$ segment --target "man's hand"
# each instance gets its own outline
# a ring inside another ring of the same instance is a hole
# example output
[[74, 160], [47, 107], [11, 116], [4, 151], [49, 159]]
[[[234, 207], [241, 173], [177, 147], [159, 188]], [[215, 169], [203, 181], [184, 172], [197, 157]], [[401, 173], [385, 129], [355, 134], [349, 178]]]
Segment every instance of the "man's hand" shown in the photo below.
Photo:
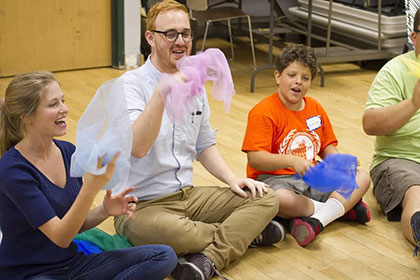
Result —
[[247, 188], [248, 188], [252, 194], [252, 198], [255, 198], [258, 191], [259, 196], [262, 197], [264, 196], [264, 193], [267, 193], [267, 188], [269, 188], [270, 187], [266, 184], [249, 178], [236, 178], [231, 182], [229, 183], [231, 190], [236, 193], [242, 197], [246, 198], [248, 197], [247, 193], [242, 189]]

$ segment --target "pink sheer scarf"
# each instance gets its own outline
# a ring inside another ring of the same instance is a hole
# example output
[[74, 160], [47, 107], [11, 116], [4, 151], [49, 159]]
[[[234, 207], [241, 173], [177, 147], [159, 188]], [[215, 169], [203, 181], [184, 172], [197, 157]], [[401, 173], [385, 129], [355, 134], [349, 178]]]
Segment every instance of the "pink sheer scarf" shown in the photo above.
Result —
[[212, 95], [215, 99], [224, 102], [224, 109], [227, 114], [229, 111], [232, 97], [235, 93], [232, 77], [228, 63], [223, 52], [218, 49], [210, 48], [203, 52], [193, 56], [188, 56], [180, 60], [177, 64], [178, 70], [184, 74], [186, 78], [186, 82], [175, 79], [172, 75], [167, 74], [163, 74], [161, 82], [161, 94], [165, 102], [166, 111], [171, 121], [182, 125], [185, 121], [185, 116], [192, 111], [193, 101], [196, 96], [201, 96], [204, 92], [204, 83], [207, 81], [213, 81]]

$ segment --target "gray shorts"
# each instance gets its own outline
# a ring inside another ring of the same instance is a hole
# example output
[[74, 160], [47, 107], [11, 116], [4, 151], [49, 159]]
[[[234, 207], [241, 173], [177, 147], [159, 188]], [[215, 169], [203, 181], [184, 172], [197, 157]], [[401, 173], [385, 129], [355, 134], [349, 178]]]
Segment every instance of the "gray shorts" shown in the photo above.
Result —
[[299, 179], [296, 179], [294, 175], [274, 175], [262, 174], [258, 176], [257, 180], [265, 183], [269, 185], [274, 191], [280, 189], [286, 189], [305, 196], [312, 199], [323, 202], [327, 200], [331, 193], [320, 192], [312, 188], [305, 184], [303, 180]]
[[373, 192], [382, 209], [389, 221], [399, 221], [401, 218], [401, 203], [408, 188], [414, 185], [420, 185], [420, 164], [411, 160], [391, 158], [374, 167], [370, 172], [373, 185]]

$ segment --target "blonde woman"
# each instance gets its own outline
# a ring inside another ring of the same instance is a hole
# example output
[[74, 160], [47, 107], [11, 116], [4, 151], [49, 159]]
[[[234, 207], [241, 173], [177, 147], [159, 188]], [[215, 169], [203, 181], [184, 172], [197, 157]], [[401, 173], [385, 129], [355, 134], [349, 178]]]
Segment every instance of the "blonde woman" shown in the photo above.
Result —
[[[154, 245], [129, 248], [88, 255], [77, 252], [77, 246], [72, 240], [77, 233], [94, 227], [110, 216], [126, 215], [131, 217], [134, 206], [130, 201], [136, 201], [136, 197], [127, 195], [134, 188], [129, 188], [117, 195], [107, 193], [101, 206], [90, 210], [94, 198], [113, 175], [116, 156], [108, 163], [106, 173], [102, 175], [85, 174], [84, 178], [73, 178], [69, 176], [71, 154], [76, 150], [72, 143], [53, 139], [66, 133], [66, 119], [68, 111], [60, 85], [50, 72], [33, 72], [19, 75], [13, 79], [6, 90], [5, 98], [0, 108], [0, 226], [3, 232], [3, 239], [0, 245], [0, 274], [3, 279], [163, 279], [172, 271], [177, 262], [174, 252], [170, 247], [163, 245]], [[102, 159], [98, 159], [98, 165], [102, 165]]]

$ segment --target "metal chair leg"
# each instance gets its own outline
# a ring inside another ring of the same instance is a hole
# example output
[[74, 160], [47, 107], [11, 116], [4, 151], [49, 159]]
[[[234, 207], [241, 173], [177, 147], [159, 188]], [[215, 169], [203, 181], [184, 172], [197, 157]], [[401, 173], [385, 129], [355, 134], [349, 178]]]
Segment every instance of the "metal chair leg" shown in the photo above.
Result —
[[323, 69], [321, 64], [317, 64], [317, 66], [319, 70], [321, 80], [320, 82], [320, 86], [323, 87], [324, 87], [325, 83], [325, 76], [324, 69]]
[[251, 22], [250, 16], [247, 16], [248, 22], [248, 26], [250, 35], [250, 39], [252, 54], [253, 59], [254, 71], [256, 68], [256, 61], [255, 52], [253, 36]]
[[206, 21], [205, 31], [203, 39], [201, 51], [204, 51], [205, 44], [208, 32], [208, 28], [209, 28], [210, 21]]
[[231, 53], [231, 59], [233, 62], [234, 58], [234, 53], [233, 40], [232, 35], [231, 24], [230, 19], [227, 19], [228, 25], [229, 37], [230, 41]]

